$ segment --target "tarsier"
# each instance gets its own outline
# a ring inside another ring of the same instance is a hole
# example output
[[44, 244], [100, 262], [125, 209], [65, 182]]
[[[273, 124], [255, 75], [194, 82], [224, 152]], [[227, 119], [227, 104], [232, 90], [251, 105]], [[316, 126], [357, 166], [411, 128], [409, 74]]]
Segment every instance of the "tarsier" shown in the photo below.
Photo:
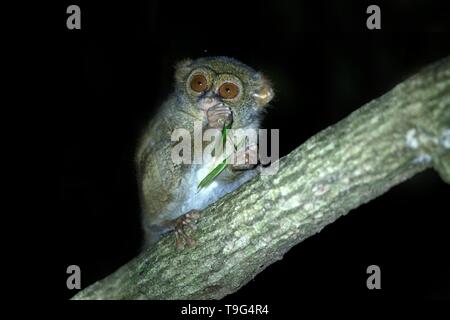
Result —
[[[193, 240], [186, 235], [184, 228], [199, 219], [198, 212], [228, 193], [232, 191], [256, 174], [255, 166], [250, 164], [231, 164], [215, 179], [213, 183], [199, 192], [197, 186], [207, 173], [208, 164], [176, 164], [172, 161], [171, 153], [176, 142], [171, 140], [172, 131], [182, 127], [192, 132], [195, 121], [202, 121], [203, 128], [214, 128], [221, 129], [224, 125], [231, 129], [246, 128], [259, 129], [265, 107], [272, 99], [274, 95], [271, 85], [263, 75], [235, 59], [224, 57], [207, 57], [194, 60], [189, 59], [181, 62], [175, 68], [175, 90], [162, 105], [159, 111], [146, 128], [138, 145], [136, 160], [144, 232], [146, 244], [154, 244], [162, 234], [175, 229], [177, 248], [183, 248], [185, 243], [192, 246]], [[257, 150], [251, 146], [244, 151], [250, 153]]]

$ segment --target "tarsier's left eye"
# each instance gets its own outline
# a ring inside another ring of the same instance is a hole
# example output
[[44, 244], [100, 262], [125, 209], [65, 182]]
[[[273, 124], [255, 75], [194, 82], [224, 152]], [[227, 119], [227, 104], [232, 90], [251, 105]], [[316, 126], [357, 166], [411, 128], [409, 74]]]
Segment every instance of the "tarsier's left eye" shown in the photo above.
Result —
[[222, 98], [227, 99], [231, 99], [236, 97], [239, 93], [239, 87], [235, 84], [230, 82], [226, 82], [220, 86], [219, 90], [219, 94]]
[[197, 74], [192, 77], [190, 85], [192, 90], [196, 92], [202, 92], [207, 90], [208, 88], [208, 84], [207, 80], [205, 76], [201, 74]]

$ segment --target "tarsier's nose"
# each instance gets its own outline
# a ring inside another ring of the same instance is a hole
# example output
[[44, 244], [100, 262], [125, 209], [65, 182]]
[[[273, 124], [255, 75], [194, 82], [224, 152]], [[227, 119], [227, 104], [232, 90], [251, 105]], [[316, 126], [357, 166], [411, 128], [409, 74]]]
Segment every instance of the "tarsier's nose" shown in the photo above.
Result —
[[212, 104], [215, 100], [215, 98], [211, 96], [207, 96], [209, 97], [206, 97], [202, 99], [203, 103], [208, 104]]
[[218, 96], [212, 91], [210, 90], [206, 92], [201, 96], [201, 100], [205, 101], [206, 102], [210, 103], [217, 100], [218, 98]]
[[206, 112], [208, 109], [221, 102], [219, 98], [215, 95], [212, 93], [209, 92], [199, 99], [199, 108]]

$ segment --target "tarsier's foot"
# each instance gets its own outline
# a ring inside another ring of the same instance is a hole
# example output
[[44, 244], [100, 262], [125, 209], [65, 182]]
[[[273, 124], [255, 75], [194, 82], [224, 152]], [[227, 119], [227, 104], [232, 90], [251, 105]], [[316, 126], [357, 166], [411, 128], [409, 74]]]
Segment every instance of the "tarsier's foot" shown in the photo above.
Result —
[[179, 217], [175, 221], [175, 225], [176, 247], [179, 251], [180, 250], [184, 249], [184, 243], [191, 247], [195, 244], [194, 240], [186, 234], [186, 227], [189, 227], [194, 230], [196, 229], [195, 223], [200, 217], [200, 213], [196, 210], [192, 210], [187, 213]]
[[220, 103], [216, 105], [207, 110], [207, 118], [209, 126], [213, 128], [221, 128], [225, 125], [227, 125], [231, 124], [233, 118], [232, 117], [232, 112], [230, 108], [222, 103]]
[[257, 163], [258, 159], [257, 156], [258, 154], [257, 145], [253, 144], [252, 145], [246, 146], [246, 148], [239, 149], [236, 153], [235, 161], [231, 166], [233, 170], [245, 170], [253, 168]]

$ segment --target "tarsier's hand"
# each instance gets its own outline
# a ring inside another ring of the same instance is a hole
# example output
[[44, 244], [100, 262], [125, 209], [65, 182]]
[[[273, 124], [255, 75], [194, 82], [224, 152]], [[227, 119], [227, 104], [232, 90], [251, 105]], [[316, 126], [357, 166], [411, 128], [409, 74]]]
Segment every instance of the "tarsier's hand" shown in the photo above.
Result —
[[213, 128], [221, 128], [225, 125], [230, 125], [233, 119], [233, 117], [232, 112], [230, 108], [222, 103], [220, 103], [208, 109], [207, 114], [207, 118], [209, 126]]
[[258, 149], [256, 144], [252, 144], [248, 146], [237, 151], [237, 152], [235, 156], [235, 161], [232, 165], [232, 170], [247, 170], [252, 168], [255, 167], [258, 161]]

